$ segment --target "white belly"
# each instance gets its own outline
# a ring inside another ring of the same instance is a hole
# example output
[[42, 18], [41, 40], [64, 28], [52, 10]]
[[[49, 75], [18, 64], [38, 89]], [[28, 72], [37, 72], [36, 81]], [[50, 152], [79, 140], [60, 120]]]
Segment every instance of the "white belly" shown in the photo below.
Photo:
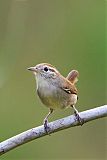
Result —
[[77, 100], [77, 95], [73, 94], [69, 94], [64, 91], [60, 88], [53, 86], [52, 84], [50, 85], [47, 81], [43, 80], [38, 82], [40, 82], [39, 84], [37, 81], [37, 91], [38, 95], [40, 98], [43, 104], [44, 104], [48, 107], [54, 109], [60, 108], [62, 109], [67, 107], [67, 106], [76, 104]]

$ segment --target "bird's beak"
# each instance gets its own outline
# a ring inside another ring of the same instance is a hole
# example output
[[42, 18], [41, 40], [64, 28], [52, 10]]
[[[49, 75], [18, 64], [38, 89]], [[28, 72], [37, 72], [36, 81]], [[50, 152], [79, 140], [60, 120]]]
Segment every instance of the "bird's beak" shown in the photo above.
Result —
[[34, 67], [33, 67], [26, 68], [30, 71], [37, 72], [37, 69]]

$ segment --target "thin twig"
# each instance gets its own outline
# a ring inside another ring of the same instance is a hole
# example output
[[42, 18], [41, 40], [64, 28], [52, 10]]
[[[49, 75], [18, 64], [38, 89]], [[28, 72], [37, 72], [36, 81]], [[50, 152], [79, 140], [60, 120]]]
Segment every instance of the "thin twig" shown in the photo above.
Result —
[[[43, 125], [35, 128], [33, 128], [28, 130], [22, 133], [8, 139], [0, 143], [0, 155], [1, 155], [21, 145], [28, 142], [33, 140], [47, 135], [47, 134], [44, 129]], [[76, 126], [80, 125], [79, 124], [74, 115], [73, 115], [66, 117], [49, 123], [50, 131], [51, 134], [55, 132], [57, 132], [64, 129]], [[101, 106], [96, 108], [81, 112], [80, 115], [81, 118], [84, 119], [84, 123], [97, 119], [104, 117], [107, 117], [107, 105], [103, 105], [105, 106]]]

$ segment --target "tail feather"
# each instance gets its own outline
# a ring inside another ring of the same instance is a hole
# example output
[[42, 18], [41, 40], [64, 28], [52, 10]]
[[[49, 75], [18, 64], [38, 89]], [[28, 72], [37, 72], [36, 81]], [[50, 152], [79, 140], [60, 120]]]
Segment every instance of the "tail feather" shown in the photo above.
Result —
[[72, 70], [67, 76], [66, 78], [72, 83], [74, 84], [77, 83], [79, 75], [79, 72], [76, 70]]

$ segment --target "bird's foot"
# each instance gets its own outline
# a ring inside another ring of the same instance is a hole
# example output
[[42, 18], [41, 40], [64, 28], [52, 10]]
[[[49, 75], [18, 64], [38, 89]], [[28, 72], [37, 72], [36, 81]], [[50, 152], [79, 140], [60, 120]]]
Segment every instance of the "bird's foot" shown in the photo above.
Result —
[[77, 120], [81, 126], [84, 124], [84, 119], [81, 118], [78, 112], [74, 112], [75, 116]]
[[46, 119], [44, 119], [43, 126], [44, 124], [44, 129], [47, 134], [50, 135], [49, 131], [50, 133], [50, 127], [48, 125], [48, 120]]

